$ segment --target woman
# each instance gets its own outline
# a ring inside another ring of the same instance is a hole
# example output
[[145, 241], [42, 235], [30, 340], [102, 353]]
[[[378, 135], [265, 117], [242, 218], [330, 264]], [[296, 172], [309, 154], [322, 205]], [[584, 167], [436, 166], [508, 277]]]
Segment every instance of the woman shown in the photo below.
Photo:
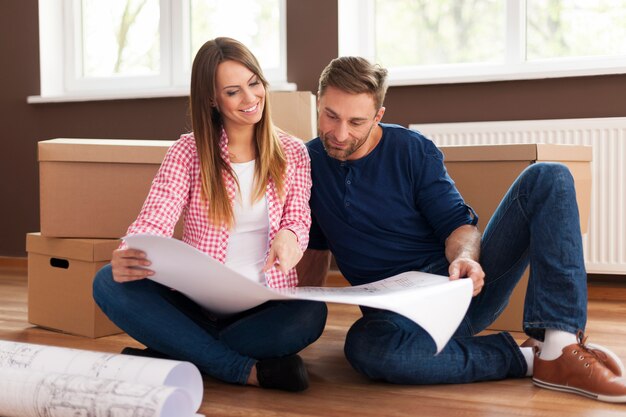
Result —
[[[244, 45], [230, 38], [217, 38], [204, 44], [195, 57], [192, 69], [190, 105], [193, 133], [182, 135], [168, 151], [137, 220], [129, 227], [128, 234], [147, 233], [171, 236], [179, 216], [184, 215], [183, 241], [195, 247], [253, 280], [273, 288], [293, 287], [297, 285], [296, 265], [306, 247], [311, 218], [308, 203], [311, 185], [309, 156], [301, 141], [275, 129], [271, 121], [266, 81], [257, 60]], [[154, 273], [148, 269], [150, 262], [141, 251], [123, 246], [113, 253], [111, 264], [99, 271], [94, 282], [94, 299], [112, 321], [131, 336], [148, 347], [146, 355], [159, 355], [192, 362], [204, 373], [228, 382], [297, 391], [308, 388], [308, 377], [301, 359], [296, 353], [316, 340], [322, 334], [327, 312], [325, 304], [305, 301], [272, 301], [234, 316], [218, 317], [182, 295], [146, 278]]]

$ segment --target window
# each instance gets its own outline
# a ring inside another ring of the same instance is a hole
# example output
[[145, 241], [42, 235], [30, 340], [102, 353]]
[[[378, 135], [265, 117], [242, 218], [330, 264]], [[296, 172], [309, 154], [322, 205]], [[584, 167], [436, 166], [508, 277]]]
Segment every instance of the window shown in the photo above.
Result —
[[188, 94], [192, 61], [197, 51], [206, 40], [219, 36], [228, 36], [239, 40], [249, 47], [257, 57], [274, 89], [292, 89], [286, 82], [286, 43], [285, 0], [39, 0], [41, 58], [41, 97], [30, 97], [29, 102], [117, 98], [129, 98]]
[[360, 55], [389, 68], [391, 85], [485, 81], [622, 73], [626, 73], [626, 0], [339, 0], [339, 55]]

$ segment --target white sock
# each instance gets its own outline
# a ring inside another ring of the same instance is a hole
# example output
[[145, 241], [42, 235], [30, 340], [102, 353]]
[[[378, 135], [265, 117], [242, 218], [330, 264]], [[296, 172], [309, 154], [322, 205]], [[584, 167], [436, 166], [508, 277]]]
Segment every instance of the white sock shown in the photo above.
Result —
[[526, 376], [529, 377], [533, 375], [534, 352], [534, 349], [531, 347], [520, 347], [520, 349], [523, 355], [527, 365], [527, 371]]
[[561, 356], [563, 347], [577, 343], [577, 339], [575, 334], [553, 329], [546, 329], [544, 342], [539, 357], [544, 360], [554, 360]]

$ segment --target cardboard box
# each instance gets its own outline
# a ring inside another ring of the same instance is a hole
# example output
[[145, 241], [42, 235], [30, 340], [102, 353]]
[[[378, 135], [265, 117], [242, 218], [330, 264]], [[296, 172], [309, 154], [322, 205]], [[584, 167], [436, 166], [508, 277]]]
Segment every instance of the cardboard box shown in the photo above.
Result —
[[271, 104], [272, 118], [276, 126], [288, 133], [305, 141], [309, 141], [317, 136], [317, 120], [316, 97], [310, 92], [297, 92], [278, 91], [274, 92], [270, 92], [270, 100]]
[[[450, 146], [440, 147], [445, 157], [445, 165], [465, 200], [479, 214], [479, 228], [484, 229], [495, 210], [512, 183], [526, 167], [537, 162], [559, 162], [569, 167], [574, 178], [580, 215], [582, 233], [587, 232], [591, 202], [591, 170], [592, 148], [588, 146], [540, 144], [512, 144], [506, 145]], [[508, 305], [501, 315], [489, 328], [496, 330], [522, 331], [523, 307], [529, 273], [527, 269], [512, 295]]]
[[92, 283], [96, 272], [110, 261], [112, 251], [118, 247], [120, 240], [92, 239], [64, 239], [43, 237], [38, 233], [28, 233], [26, 243], [28, 255], [28, 321], [33, 324], [60, 331], [94, 338], [123, 332], [109, 320], [95, 303], [92, 296]]
[[128, 227], [137, 217], [150, 188], [151, 183], [172, 141], [116, 140], [94, 139], [54, 139], [39, 142], [40, 198], [40, 226], [42, 235], [52, 237], [93, 238], [118, 238], [124, 236]]

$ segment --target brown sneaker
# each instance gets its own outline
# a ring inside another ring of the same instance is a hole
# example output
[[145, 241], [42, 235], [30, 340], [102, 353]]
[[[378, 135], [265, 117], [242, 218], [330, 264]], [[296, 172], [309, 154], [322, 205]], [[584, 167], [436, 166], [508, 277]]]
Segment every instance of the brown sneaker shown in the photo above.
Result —
[[603, 346], [591, 343], [587, 343], [586, 345], [591, 351], [595, 353], [605, 366], [610, 370], [617, 376], [623, 376], [625, 375], [623, 362], [620, 359], [616, 354], [607, 348]]
[[[585, 345], [590, 351], [594, 352], [600, 361], [612, 372], [617, 376], [623, 376], [625, 373], [625, 369], [623, 363], [617, 355], [606, 347], [599, 345], [590, 343]], [[529, 338], [521, 344], [520, 347], [532, 347], [535, 351], [537, 353], [541, 351], [542, 342], [540, 342], [533, 338]]]
[[626, 402], [626, 378], [615, 375], [603, 362], [598, 356], [596, 351], [591, 350], [585, 343], [586, 339], [580, 331], [577, 336], [579, 342], [563, 348], [562, 354], [559, 358], [552, 360], [542, 360], [537, 353], [534, 360], [534, 368], [533, 383], [539, 387], [578, 394], [602, 401], [618, 403]]

